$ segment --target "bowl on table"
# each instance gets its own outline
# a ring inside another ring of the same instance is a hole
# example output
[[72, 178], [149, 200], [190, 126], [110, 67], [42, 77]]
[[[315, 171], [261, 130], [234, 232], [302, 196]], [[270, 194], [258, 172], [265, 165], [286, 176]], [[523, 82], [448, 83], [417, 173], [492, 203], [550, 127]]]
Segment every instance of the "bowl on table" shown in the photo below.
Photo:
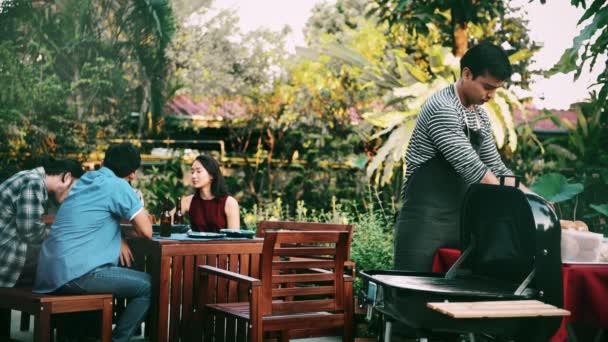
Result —
[[[191, 227], [187, 224], [172, 224], [171, 229], [172, 233], [187, 233], [190, 228]], [[152, 224], [153, 232], [160, 232], [160, 224]]]

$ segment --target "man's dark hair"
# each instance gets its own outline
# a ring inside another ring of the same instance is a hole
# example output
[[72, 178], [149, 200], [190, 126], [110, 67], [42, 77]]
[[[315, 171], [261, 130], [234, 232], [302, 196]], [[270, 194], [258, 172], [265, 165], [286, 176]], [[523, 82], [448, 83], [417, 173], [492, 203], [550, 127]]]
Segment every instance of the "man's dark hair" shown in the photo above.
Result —
[[512, 69], [506, 52], [500, 47], [488, 42], [483, 42], [469, 49], [460, 60], [460, 64], [461, 74], [465, 67], [470, 69], [474, 78], [479, 76], [488, 74], [501, 81], [505, 81], [509, 79], [512, 73]]
[[40, 164], [44, 169], [46, 175], [59, 175], [70, 172], [73, 178], [79, 178], [83, 175], [84, 171], [81, 163], [74, 159], [56, 159], [50, 156], [45, 156], [40, 159]]
[[199, 162], [212, 177], [211, 191], [216, 200], [218, 200], [225, 195], [228, 195], [229, 193], [220, 168], [220, 164], [212, 157], [208, 155], [199, 155], [195, 160]]
[[141, 157], [137, 148], [132, 143], [122, 143], [109, 146], [105, 153], [105, 157], [102, 165], [112, 170], [117, 177], [124, 178], [139, 168], [141, 164]]

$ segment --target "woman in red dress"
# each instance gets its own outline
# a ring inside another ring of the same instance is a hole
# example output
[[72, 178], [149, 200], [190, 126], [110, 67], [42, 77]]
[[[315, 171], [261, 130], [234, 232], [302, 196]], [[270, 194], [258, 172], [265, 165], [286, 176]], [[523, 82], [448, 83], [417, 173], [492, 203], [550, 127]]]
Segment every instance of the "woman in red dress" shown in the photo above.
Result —
[[240, 229], [239, 208], [237, 200], [228, 193], [226, 185], [221, 172], [219, 163], [213, 158], [207, 155], [199, 155], [192, 164], [191, 173], [191, 183], [195, 190], [195, 194], [182, 198], [182, 210], [188, 213], [190, 220], [190, 226], [193, 231], [210, 232], [219, 232], [220, 229]]

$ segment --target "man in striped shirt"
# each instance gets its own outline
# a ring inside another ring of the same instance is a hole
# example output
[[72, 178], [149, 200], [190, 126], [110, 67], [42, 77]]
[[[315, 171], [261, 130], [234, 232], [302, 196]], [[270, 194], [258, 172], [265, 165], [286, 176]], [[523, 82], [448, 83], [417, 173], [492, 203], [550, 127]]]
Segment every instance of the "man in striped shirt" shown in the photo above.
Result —
[[[416, 271], [431, 271], [433, 253], [440, 247], [459, 247], [460, 206], [465, 193], [469, 185], [474, 183], [499, 184], [498, 176], [513, 174], [502, 161], [495, 145], [488, 116], [481, 105], [490, 100], [511, 74], [511, 67], [506, 53], [499, 47], [489, 43], [482, 43], [468, 50], [460, 61], [461, 73], [458, 81], [434, 94], [425, 102], [419, 114], [406, 154], [407, 167], [402, 194], [404, 202], [397, 220], [395, 235], [395, 268]], [[507, 180], [507, 184], [513, 185], [513, 178]], [[529, 191], [522, 184], [523, 191]]]

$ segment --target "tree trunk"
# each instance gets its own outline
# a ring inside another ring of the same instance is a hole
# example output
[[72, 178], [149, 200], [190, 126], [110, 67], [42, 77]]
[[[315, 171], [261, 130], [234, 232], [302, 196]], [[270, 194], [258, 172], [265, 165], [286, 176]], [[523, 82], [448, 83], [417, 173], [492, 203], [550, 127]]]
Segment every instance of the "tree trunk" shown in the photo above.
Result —
[[453, 31], [453, 52], [456, 57], [462, 57], [468, 49], [467, 23], [463, 9], [458, 6], [451, 8], [452, 23]]
[[138, 135], [137, 133], [138, 138], [142, 138], [144, 134], [143, 134], [146, 127], [146, 122], [149, 118], [150, 102], [150, 81], [145, 77], [144, 77], [141, 84], [142, 90], [142, 99], [140, 107], [139, 119], [138, 128]]
[[268, 187], [268, 193], [271, 199], [273, 198], [272, 193], [273, 195], [273, 190], [274, 174], [272, 168], [272, 159], [276, 140], [274, 135], [272, 131], [267, 127], [266, 131], [268, 139], [267, 138], [268, 148], [267, 165]]
[[[68, 103], [72, 103], [76, 110], [77, 116], [77, 120], [81, 123], [84, 115], [83, 103], [82, 88], [78, 86], [74, 91], [72, 95], [68, 99]], [[77, 84], [80, 78], [78, 65], [75, 64], [74, 67], [72, 80], [73, 84]]]
[[467, 25], [467, 23], [463, 23], [454, 25], [454, 30], [453, 34], [454, 40], [453, 52], [456, 57], [462, 57], [468, 49]]

